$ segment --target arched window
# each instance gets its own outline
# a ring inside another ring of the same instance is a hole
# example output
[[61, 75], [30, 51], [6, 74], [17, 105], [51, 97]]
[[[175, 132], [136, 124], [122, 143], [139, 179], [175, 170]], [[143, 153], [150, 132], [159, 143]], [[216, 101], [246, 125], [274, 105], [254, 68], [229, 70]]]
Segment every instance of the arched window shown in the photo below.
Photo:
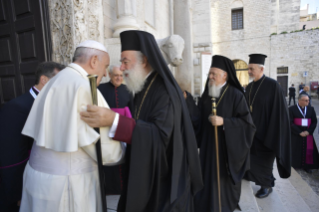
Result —
[[249, 84], [249, 80], [248, 67], [247, 63], [241, 60], [233, 60], [234, 65], [236, 70], [236, 75], [238, 79], [242, 86], [248, 85]]

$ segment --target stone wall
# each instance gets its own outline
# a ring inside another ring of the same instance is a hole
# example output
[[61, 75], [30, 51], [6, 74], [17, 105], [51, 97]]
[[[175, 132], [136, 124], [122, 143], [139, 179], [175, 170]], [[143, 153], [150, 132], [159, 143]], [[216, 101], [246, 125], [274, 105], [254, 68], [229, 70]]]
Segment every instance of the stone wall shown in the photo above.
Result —
[[306, 79], [302, 77], [304, 71], [309, 71], [309, 76], [307, 79], [307, 83], [309, 86], [309, 81], [319, 81], [319, 29], [316, 30], [310, 30], [299, 32], [277, 35], [271, 36], [270, 42], [271, 48], [270, 61], [271, 77], [275, 79], [281, 75], [277, 75], [277, 68], [283, 66], [288, 67], [288, 87], [294, 82], [296, 88], [301, 82], [305, 83]]
[[[270, 35], [272, 33], [280, 33], [284, 31], [290, 32], [299, 29], [299, 20], [300, 0], [273, 0], [269, 1], [259, 0], [212, 0], [212, 8], [211, 10], [213, 50], [214, 54], [220, 54], [228, 57], [233, 60], [238, 59], [242, 60], [248, 63], [249, 57], [248, 55], [254, 53], [261, 53], [267, 55], [265, 74], [270, 77], [277, 78], [270, 70], [270, 56], [271, 52]], [[231, 9], [241, 7], [243, 8], [244, 25], [243, 29], [237, 30], [232, 30], [231, 25]]]
[[201, 53], [205, 52], [206, 53], [212, 53], [212, 31], [211, 16], [211, 12], [209, 8], [211, 7], [211, 0], [193, 0], [193, 16], [192, 20], [193, 24], [193, 56], [195, 62], [193, 68], [194, 75], [193, 94], [196, 96], [200, 96], [201, 92], [202, 83], [201, 78], [203, 73], [202, 73], [200, 61], [201, 61]]
[[[271, 5], [269, 1], [257, 0], [246, 0], [242, 1], [238, 0], [234, 1], [226, 0], [213, 0], [212, 3], [211, 15], [212, 25], [212, 30], [213, 50], [214, 54], [219, 54], [228, 57], [232, 60], [239, 59], [248, 63], [249, 58], [248, 55], [254, 53], [260, 53], [269, 55], [270, 51], [270, 45], [269, 38], [271, 30]], [[239, 7], [243, 7], [243, 19], [244, 25], [243, 29], [237, 30], [232, 30], [231, 21], [231, 12], [232, 8], [237, 8]], [[266, 60], [266, 68], [265, 73], [269, 76], [269, 60]]]

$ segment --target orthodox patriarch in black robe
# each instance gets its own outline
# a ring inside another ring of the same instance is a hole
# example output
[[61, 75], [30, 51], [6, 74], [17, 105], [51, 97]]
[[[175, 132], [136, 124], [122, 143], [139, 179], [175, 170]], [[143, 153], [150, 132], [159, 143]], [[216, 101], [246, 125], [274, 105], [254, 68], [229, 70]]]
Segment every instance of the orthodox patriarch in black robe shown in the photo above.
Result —
[[[236, 77], [235, 69], [232, 61], [225, 57], [217, 55], [213, 57], [212, 67], [220, 68], [228, 73], [228, 80], [221, 90], [220, 95], [216, 100], [217, 106], [217, 116], [223, 117], [224, 121], [224, 126], [218, 126], [219, 160], [221, 196], [222, 211], [227, 212], [234, 211], [238, 204], [241, 192], [241, 181], [245, 173], [249, 168], [249, 152], [252, 142], [255, 129], [245, 98], [242, 88]], [[214, 126], [209, 122], [208, 118], [212, 113], [212, 97], [208, 95], [208, 78], [205, 90], [201, 98], [198, 106], [201, 113], [201, 125], [198, 140], [200, 151], [200, 158], [204, 182], [204, 189], [200, 191], [196, 197], [196, 212], [218, 212], [217, 166], [216, 161], [215, 135]]]
[[[278, 171], [281, 178], [286, 178], [290, 177], [291, 171], [291, 139], [288, 108], [286, 100], [281, 87], [278, 82], [266, 76], [263, 76], [255, 82], [251, 82], [246, 89], [246, 99], [251, 111], [252, 118], [257, 129], [255, 134], [253, 143], [250, 154], [251, 166], [245, 178], [256, 183], [256, 185], [260, 185], [264, 187], [274, 187], [274, 178], [272, 173], [274, 160], [276, 157]], [[263, 62], [255, 61], [255, 57], [251, 57], [250, 63], [263, 65], [266, 56], [264, 56]]]
[[0, 153], [0, 211], [10, 211], [9, 207], [15, 207], [18, 212], [18, 208], [16, 206], [18, 201], [21, 200], [22, 192], [23, 173], [29, 157], [29, 151], [31, 150], [33, 139], [23, 135], [21, 133], [26, 121], [34, 101], [39, 91], [33, 87], [29, 91], [5, 104], [0, 110], [0, 146], [1, 144]]
[[[313, 136], [313, 133], [317, 125], [317, 117], [314, 108], [307, 106], [303, 108], [296, 105], [289, 107], [289, 109], [291, 132], [292, 156], [292, 166], [295, 168], [301, 168], [306, 170], [313, 169], [319, 169], [319, 158], [318, 149]], [[299, 134], [304, 131], [308, 131], [309, 135], [307, 137], [303, 137]], [[302, 126], [302, 119], [307, 119], [307, 126]]]
[[127, 179], [118, 207], [118, 212], [171, 212], [176, 211], [185, 212], [189, 212], [193, 211], [193, 197], [202, 187], [202, 180], [200, 166], [195, 137], [188, 111], [182, 92], [179, 87], [167, 66], [161, 54], [154, 37], [149, 33], [141, 31], [125, 31], [120, 34], [122, 46], [122, 51], [130, 50], [137, 51], [141, 51], [147, 58], [149, 63], [154, 71], [149, 75], [142, 91], [138, 92], [134, 98], [134, 106], [132, 111], [134, 120], [120, 115], [118, 124], [114, 139], [126, 142], [128, 143], [126, 159], [127, 159]]
[[[122, 108], [127, 107], [131, 110], [133, 103], [133, 97], [131, 93], [127, 89], [126, 85], [122, 84], [116, 88], [112, 83], [113, 82], [109, 82], [104, 84], [100, 84], [98, 88], [102, 94], [108, 104], [110, 108]], [[112, 166], [103, 166], [104, 174], [105, 184], [105, 194], [121, 194], [123, 187], [123, 176], [125, 169], [125, 164], [120, 165]]]

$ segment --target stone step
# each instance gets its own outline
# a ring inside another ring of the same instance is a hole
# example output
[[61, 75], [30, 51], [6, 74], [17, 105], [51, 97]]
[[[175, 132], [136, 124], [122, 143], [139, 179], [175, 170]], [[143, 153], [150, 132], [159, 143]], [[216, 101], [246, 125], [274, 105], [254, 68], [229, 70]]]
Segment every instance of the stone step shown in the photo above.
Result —
[[[287, 212], [311, 212], [311, 210], [304, 200], [303, 198], [296, 189], [291, 183], [289, 179], [284, 179], [280, 178], [276, 165], [274, 165], [273, 174], [276, 179], [275, 183], [275, 187], [273, 188], [276, 192], [280, 199]], [[292, 173], [292, 175], [298, 175], [298, 173], [294, 172], [296, 173]]]
[[[239, 204], [241, 208], [242, 212], [259, 212], [259, 209], [254, 195], [249, 181], [243, 180], [242, 179], [241, 190], [241, 195], [240, 199]], [[235, 211], [241, 211], [237, 209], [236, 209]]]
[[312, 212], [318, 212], [319, 210], [319, 197], [311, 188], [292, 167], [292, 171], [291, 176], [289, 179], [289, 180], [292, 185], [296, 190], [308, 206]]
[[[273, 190], [271, 194], [268, 197], [264, 198], [261, 199], [257, 198], [256, 199], [258, 206], [260, 212], [291, 212], [287, 210], [281, 201], [279, 196], [276, 190]], [[250, 184], [252, 188], [254, 195], [260, 188], [260, 186], [255, 185], [255, 183], [254, 182], [250, 182]]]

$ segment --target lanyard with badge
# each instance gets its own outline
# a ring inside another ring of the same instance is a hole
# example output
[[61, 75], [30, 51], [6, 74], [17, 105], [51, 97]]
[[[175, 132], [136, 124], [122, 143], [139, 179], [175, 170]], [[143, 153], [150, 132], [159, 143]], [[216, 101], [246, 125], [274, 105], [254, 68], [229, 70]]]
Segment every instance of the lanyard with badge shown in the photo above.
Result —
[[305, 112], [303, 113], [301, 109], [297, 103], [297, 106], [300, 112], [303, 116], [304, 118], [302, 119], [301, 126], [306, 127], [308, 126], [308, 119], [305, 118], [306, 114], [307, 110], [307, 107], [305, 107]]

